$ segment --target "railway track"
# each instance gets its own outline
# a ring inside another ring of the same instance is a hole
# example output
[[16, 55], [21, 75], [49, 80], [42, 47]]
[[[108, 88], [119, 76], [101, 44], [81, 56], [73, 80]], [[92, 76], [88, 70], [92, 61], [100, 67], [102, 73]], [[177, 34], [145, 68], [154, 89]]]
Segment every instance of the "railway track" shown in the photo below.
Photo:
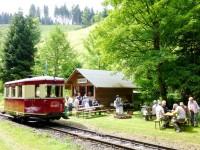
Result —
[[[79, 138], [86, 140], [89, 140], [93, 142], [101, 143], [105, 145], [126, 150], [177, 150], [172, 148], [171, 148], [153, 144], [143, 142], [134, 140], [111, 135], [99, 133], [94, 131], [84, 129], [70, 126], [62, 125], [63, 124], [53, 122], [49, 122], [48, 125], [44, 124], [43, 125], [44, 128], [47, 129], [55, 131], [60, 133], [78, 137]], [[0, 113], [0, 115], [1, 117], [12, 118], [12, 116]], [[25, 124], [29, 126], [31, 125], [29, 124]], [[40, 128], [39, 125], [38, 127]]]
[[124, 138], [111, 135], [98, 133], [93, 131], [79, 128], [68, 126], [59, 125], [57, 126], [48, 126], [47, 128], [52, 130], [66, 134], [73, 135], [71, 136], [76, 136], [80, 138], [88, 140], [93, 141], [104, 144], [114, 147], [123, 149], [128, 150], [175, 150], [175, 149], [162, 146], [148, 143], [138, 141]]

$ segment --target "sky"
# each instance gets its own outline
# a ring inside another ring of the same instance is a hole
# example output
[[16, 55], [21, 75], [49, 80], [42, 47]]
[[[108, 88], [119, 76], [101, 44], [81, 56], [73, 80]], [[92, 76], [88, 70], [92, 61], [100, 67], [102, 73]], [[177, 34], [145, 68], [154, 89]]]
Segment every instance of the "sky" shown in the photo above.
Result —
[[104, 0], [0, 0], [0, 12], [5, 12], [14, 13], [18, 11], [19, 9], [20, 8], [26, 15], [28, 12], [31, 4], [35, 4], [35, 6], [40, 6], [38, 7], [43, 8], [44, 5], [48, 5], [50, 10], [50, 14], [53, 14], [54, 9], [56, 5], [59, 6], [65, 4], [70, 10], [73, 5], [79, 4], [80, 8], [82, 9], [87, 6], [94, 9], [95, 11], [99, 10], [99, 11], [103, 9], [103, 6], [101, 5]]

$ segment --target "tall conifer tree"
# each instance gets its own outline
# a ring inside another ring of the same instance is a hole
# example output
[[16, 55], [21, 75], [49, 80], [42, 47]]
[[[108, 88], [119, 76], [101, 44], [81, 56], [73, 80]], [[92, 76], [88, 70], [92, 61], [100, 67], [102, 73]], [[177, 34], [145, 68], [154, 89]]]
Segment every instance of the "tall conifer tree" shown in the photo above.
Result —
[[30, 17], [24, 17], [22, 13], [20, 11], [19, 13], [15, 15], [12, 23], [10, 26], [9, 30], [5, 44], [3, 51], [4, 53], [3, 68], [2, 73], [2, 78], [4, 82], [6, 81], [23, 78], [28, 76], [32, 74], [32, 67], [34, 64], [34, 55], [36, 51], [36, 50], [35, 46], [38, 41], [39, 37], [38, 22]]

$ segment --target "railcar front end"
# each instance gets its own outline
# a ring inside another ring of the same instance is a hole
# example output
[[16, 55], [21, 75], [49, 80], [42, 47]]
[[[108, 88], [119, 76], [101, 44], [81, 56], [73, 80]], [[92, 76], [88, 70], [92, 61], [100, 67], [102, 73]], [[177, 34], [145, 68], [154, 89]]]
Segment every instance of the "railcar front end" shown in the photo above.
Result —
[[32, 118], [53, 119], [59, 119], [63, 116], [64, 108], [64, 99], [63, 95], [64, 85], [64, 79], [55, 77], [46, 76], [43, 76], [39, 77], [29, 78], [25, 79], [8, 82], [5, 83], [5, 96], [4, 111], [9, 114], [15, 117], [20, 118]]

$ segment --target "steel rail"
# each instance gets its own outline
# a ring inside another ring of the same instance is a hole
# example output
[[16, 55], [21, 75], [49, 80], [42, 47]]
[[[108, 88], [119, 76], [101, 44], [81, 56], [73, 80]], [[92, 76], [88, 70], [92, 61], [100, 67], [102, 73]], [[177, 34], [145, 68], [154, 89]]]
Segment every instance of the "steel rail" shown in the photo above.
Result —
[[[147, 149], [145, 148], [156, 150], [176, 150], [176, 149], [158, 145], [153, 144], [139, 141], [125, 138], [117, 136], [106, 134], [99, 133], [94, 131], [80, 128], [76, 127], [68, 126], [53, 122], [48, 122], [51, 124], [47, 125], [49, 126], [45, 125], [46, 129], [49, 129], [66, 134], [84, 139], [101, 143], [112, 146], [112, 147], [116, 147], [124, 149], [130, 150]], [[13, 118], [14, 117], [6, 114], [0, 113], [0, 117], [1, 116], [9, 118]], [[127, 143], [132, 145], [132, 148], [130, 145], [128, 146], [122, 144], [122, 142]], [[111, 142], [109, 140], [116, 141], [119, 143]], [[85, 133], [81, 135], [80, 132]], [[79, 132], [73, 132], [75, 131], [81, 131]], [[100, 138], [94, 138], [95, 136]], [[101, 139], [104, 138], [105, 140]], [[69, 130], [70, 129], [72, 130]], [[144, 148], [141, 148], [142, 147]]]
[[[147, 143], [130, 139], [128, 139], [120, 137], [107, 134], [104, 134], [98, 133], [94, 131], [83, 129], [69, 126], [65, 126], [58, 124], [60, 125], [56, 127], [48, 126], [48, 128], [56, 131], [68, 134], [93, 141], [99, 142], [105, 144], [110, 145], [121, 148], [129, 150], [133, 150], [140, 149], [135, 147], [140, 146], [141, 146], [145, 148], [160, 150], [175, 150], [177, 149], [162, 146], [149, 143]], [[121, 142], [128, 143], [135, 146], [132, 147], [121, 144], [116, 143], [114, 142], [110, 142], [108, 139], [115, 141], [115, 140], [121, 143]], [[82, 132], [86, 134], [88, 133], [91, 135], [89, 136], [79, 135], [81, 134], [77, 132], [74, 133], [74, 131], [78, 131], [77, 130]], [[102, 137], [100, 138], [93, 138], [95, 137]], [[107, 140], [102, 140], [102, 138], [104, 138]], [[72, 129], [69, 131], [67, 130]]]

